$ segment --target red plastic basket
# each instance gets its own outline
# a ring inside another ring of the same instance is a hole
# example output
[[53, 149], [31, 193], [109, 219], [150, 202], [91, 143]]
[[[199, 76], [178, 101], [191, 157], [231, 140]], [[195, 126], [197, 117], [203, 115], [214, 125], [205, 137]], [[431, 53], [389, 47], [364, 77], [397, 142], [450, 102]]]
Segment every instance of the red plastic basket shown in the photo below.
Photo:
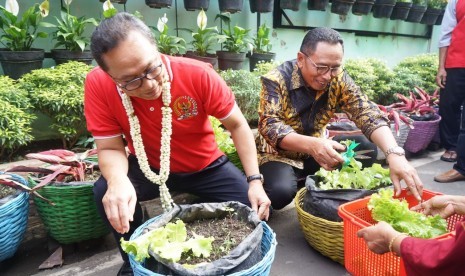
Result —
[[[340, 206], [338, 210], [339, 216], [343, 219], [344, 231], [344, 261], [345, 267], [351, 275], [361, 276], [386, 275], [406, 275], [402, 259], [390, 253], [379, 255], [372, 252], [368, 249], [364, 240], [356, 235], [357, 231], [361, 229], [376, 223], [372, 218], [371, 213], [366, 207], [370, 197], [361, 199], [346, 203]], [[463, 219], [461, 215], [455, 215], [447, 218], [449, 233], [437, 237], [434, 239], [448, 239], [455, 237], [455, 224]], [[412, 195], [408, 195], [404, 189], [399, 197], [406, 199], [410, 207], [418, 204], [418, 202]], [[422, 198], [426, 200], [440, 194], [432, 191], [424, 190]]]

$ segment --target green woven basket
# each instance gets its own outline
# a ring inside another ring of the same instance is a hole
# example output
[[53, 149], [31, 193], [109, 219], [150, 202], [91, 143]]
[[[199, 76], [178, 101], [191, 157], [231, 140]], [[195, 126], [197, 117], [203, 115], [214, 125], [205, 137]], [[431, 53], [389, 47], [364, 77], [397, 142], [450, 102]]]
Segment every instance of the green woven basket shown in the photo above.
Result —
[[97, 210], [93, 195], [93, 183], [85, 182], [75, 183], [73, 184], [50, 184], [37, 190], [41, 195], [55, 203], [55, 207], [49, 204], [38, 197], [34, 197], [34, 201], [37, 207], [40, 216], [50, 236], [62, 244], [68, 244], [100, 237], [108, 233], [109, 230], [100, 217]]

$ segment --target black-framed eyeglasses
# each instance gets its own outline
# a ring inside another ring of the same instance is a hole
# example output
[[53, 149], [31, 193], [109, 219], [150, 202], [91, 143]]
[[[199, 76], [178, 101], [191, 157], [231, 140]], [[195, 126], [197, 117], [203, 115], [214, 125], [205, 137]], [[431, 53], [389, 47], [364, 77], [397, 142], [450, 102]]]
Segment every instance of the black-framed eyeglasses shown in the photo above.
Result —
[[161, 73], [162, 71], [162, 67], [163, 63], [161, 63], [149, 69], [144, 73], [144, 75], [143, 76], [135, 78], [127, 82], [123, 85], [117, 82], [118, 86], [122, 89], [126, 90], [127, 91], [132, 91], [137, 89], [141, 87], [143, 82], [143, 79], [153, 80], [157, 78]]
[[316, 68], [318, 76], [319, 75], [323, 75], [330, 71], [330, 73], [331, 77], [335, 77], [340, 74], [343, 70], [343, 67], [341, 66], [333, 67], [318, 65], [306, 54], [302, 52], [300, 52], [304, 55], [311, 61], [312, 65]]

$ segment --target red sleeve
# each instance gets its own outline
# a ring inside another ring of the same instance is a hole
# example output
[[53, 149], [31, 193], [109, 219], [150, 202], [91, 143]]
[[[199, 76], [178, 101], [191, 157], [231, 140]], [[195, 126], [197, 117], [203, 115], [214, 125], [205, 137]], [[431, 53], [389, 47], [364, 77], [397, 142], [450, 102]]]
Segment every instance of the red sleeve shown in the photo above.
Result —
[[204, 106], [208, 115], [211, 115], [219, 119], [223, 119], [230, 115], [234, 107], [235, 103], [235, 98], [233, 93], [224, 81], [215, 70], [211, 68], [207, 68], [201, 76], [202, 80], [202, 90], [204, 93]]
[[407, 274], [408, 275], [420, 275], [425, 276], [429, 275], [433, 276], [442, 275], [465, 275], [465, 271], [464, 267], [465, 261], [465, 236], [464, 231], [465, 225], [465, 221], [462, 221], [457, 224], [455, 238], [449, 237], [441, 240], [435, 239], [405, 238], [401, 244], [401, 252]]

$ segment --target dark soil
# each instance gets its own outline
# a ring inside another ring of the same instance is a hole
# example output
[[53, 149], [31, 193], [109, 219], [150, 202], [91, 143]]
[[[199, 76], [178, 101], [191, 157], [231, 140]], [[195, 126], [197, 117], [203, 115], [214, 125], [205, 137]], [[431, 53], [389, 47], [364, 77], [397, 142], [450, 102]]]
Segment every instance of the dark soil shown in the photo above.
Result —
[[212, 251], [209, 258], [198, 257], [192, 257], [188, 260], [186, 260], [188, 256], [184, 256], [179, 263], [184, 264], [196, 264], [204, 262], [211, 262], [221, 258], [229, 254], [229, 252], [240, 244], [243, 240], [245, 238], [253, 232], [254, 228], [253, 226], [246, 222], [237, 220], [228, 216], [222, 219], [208, 219], [200, 220], [190, 223], [186, 223], [186, 228], [188, 232], [188, 239], [193, 236], [193, 233], [207, 237], [214, 237], [215, 239], [212, 244]]

